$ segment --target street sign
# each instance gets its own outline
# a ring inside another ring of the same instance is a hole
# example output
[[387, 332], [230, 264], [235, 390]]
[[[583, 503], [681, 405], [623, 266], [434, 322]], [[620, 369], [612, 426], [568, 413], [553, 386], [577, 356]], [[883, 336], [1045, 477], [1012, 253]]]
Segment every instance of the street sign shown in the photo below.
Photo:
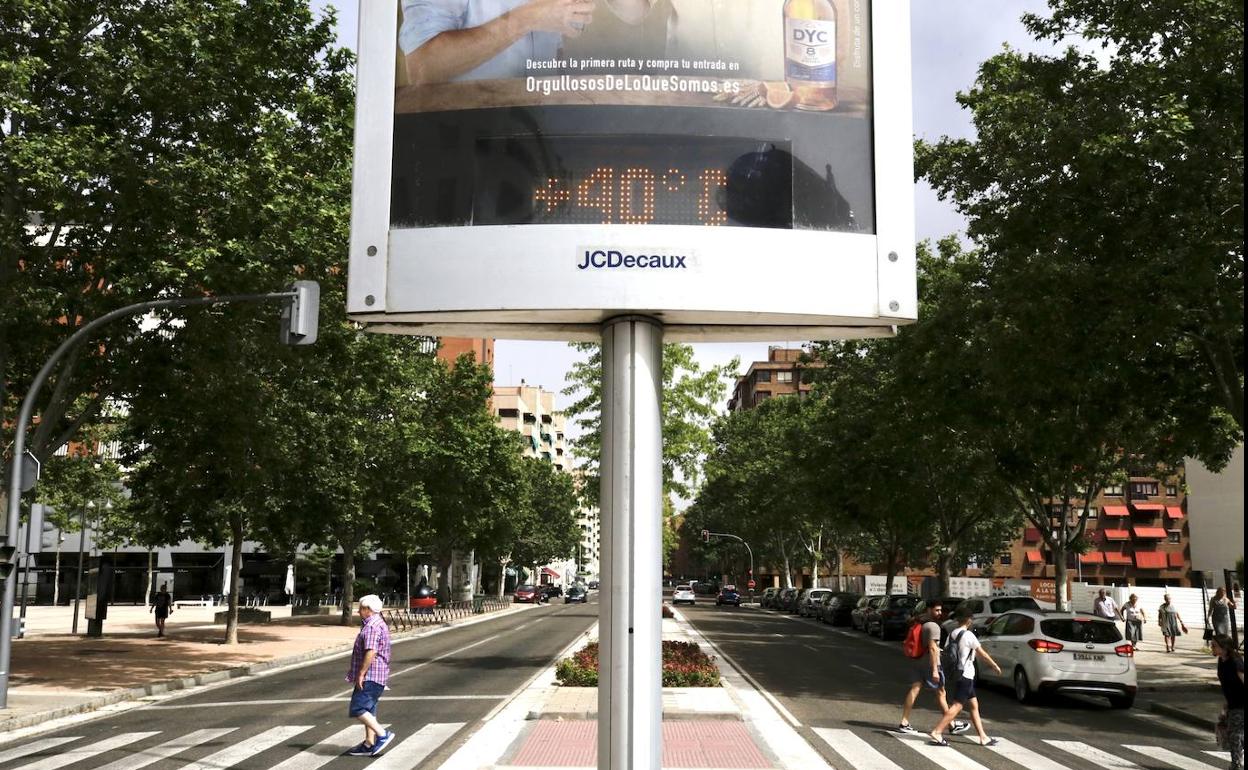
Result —
[[360, 3], [355, 156], [348, 295], [349, 317], [375, 331], [511, 338], [598, 340], [605, 319], [636, 313], [662, 322], [666, 340], [884, 337], [917, 318], [908, 3], [903, 0], [815, 0], [805, 3], [747, 0], [723, 3], [616, 0], [599, 8], [585, 28], [523, 29], [519, 41], [501, 51], [477, 49], [463, 31], [492, 21], [435, 12], [435, 4], [372, 0]]
[[27, 451], [22, 454], [21, 475], [21, 484], [20, 489], [23, 494], [32, 490], [36, 485], [41, 472], [41, 464], [31, 452]]
[[753, 590], [756, 586], [756, 581], [752, 579], [751, 579], [747, 581], [747, 588], [751, 590]]

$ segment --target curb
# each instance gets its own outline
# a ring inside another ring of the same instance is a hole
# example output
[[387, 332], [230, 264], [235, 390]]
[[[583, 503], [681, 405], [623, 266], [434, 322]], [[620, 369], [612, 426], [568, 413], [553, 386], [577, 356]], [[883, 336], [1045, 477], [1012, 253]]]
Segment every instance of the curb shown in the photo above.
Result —
[[[0, 721], [0, 735], [61, 718], [92, 712], [119, 703], [138, 700], [147, 697], [179, 691], [276, 670], [345, 654], [351, 651], [352, 645], [342, 645], [264, 661], [260, 661], [230, 668], [166, 680], [135, 687], [115, 690], [78, 704], [41, 711]], [[424, 637], [433, 632], [468, 624], [457, 620], [415, 630], [398, 632], [391, 635], [395, 642]], [[480, 622], [513, 614], [520, 610], [508, 610], [482, 616], [470, 616], [465, 619]]]
[[[746, 721], [742, 713], [732, 712], [705, 712], [683, 711], [670, 711], [664, 710], [662, 717], [662, 722], [695, 721]], [[526, 717], [528, 721], [544, 720], [549, 721], [585, 721], [598, 719], [597, 709], [586, 711], [530, 711]]]
[[1194, 726], [1206, 729], [1211, 733], [1215, 730], [1216, 724], [1215, 720], [1208, 719], [1167, 704], [1152, 702], [1148, 704], [1150, 711], [1185, 723]]

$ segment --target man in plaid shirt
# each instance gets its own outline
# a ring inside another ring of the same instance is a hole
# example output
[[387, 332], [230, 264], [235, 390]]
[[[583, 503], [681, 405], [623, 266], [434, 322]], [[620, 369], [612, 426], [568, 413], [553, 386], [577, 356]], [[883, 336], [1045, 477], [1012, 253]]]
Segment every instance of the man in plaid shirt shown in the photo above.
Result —
[[377, 595], [371, 594], [360, 599], [358, 612], [362, 620], [362, 626], [356, 638], [346, 679], [354, 685], [348, 716], [361, 720], [365, 730], [365, 740], [347, 752], [351, 756], [377, 756], [394, 740], [395, 734], [384, 729], [376, 718], [377, 703], [385, 689], [390, 672], [389, 666], [391, 646], [388, 627], [381, 615], [382, 601]]

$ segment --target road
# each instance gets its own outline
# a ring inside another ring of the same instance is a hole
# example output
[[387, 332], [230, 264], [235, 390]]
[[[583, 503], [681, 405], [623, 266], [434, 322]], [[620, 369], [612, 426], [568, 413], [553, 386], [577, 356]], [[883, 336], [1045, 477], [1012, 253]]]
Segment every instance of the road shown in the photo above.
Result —
[[[988, 734], [1003, 739], [995, 751], [971, 744], [973, 733], [955, 738], [950, 749], [926, 745], [924, 736], [903, 736], [895, 732], [908, 683], [907, 664], [897, 641], [882, 642], [864, 634], [775, 611], [721, 607], [700, 600], [697, 606], [680, 610], [693, 626], [780, 705], [801, 734], [835, 769], [878, 770], [942, 768], [949, 770], [1106, 770], [1136, 770], [1140, 768], [1203, 770], [1228, 767], [1228, 762], [1207, 752], [1217, 750], [1210, 737], [1169, 722], [1138, 708], [1127, 711], [1111, 710], [1103, 700], [1061, 697], [1036, 706], [1018, 704], [1006, 689], [979, 687], [979, 699]], [[924, 692], [912, 720], [917, 729], [931, 729], [938, 717], [934, 698]]]
[[[348, 658], [343, 657], [244, 680], [69, 727], [18, 743], [0, 746], [0, 767], [49, 770], [77, 762], [72, 767], [117, 770], [226, 767], [304, 770], [360, 765], [360, 758], [342, 757], [342, 752], [362, 739], [362, 728], [346, 714], [350, 685], [344, 679]], [[378, 716], [398, 734], [398, 740], [382, 757], [369, 761], [369, 768], [435, 768], [453, 752], [492, 710], [500, 706], [597, 620], [597, 605], [553, 603], [393, 646], [390, 688], [382, 698]]]

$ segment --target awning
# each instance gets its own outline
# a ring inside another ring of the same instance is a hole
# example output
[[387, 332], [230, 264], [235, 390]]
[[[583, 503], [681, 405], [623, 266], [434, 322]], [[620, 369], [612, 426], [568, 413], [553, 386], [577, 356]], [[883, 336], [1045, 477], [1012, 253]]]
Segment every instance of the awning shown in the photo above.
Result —
[[1112, 517], [1125, 517], [1129, 515], [1129, 511], [1126, 506], [1106, 505], [1102, 507], [1103, 516]]
[[1100, 552], [1090, 552], [1079, 555], [1079, 560], [1081, 564], [1100, 564], [1104, 562], [1104, 555]]
[[1144, 569], [1166, 569], [1168, 566], [1167, 554], [1159, 552], [1144, 552], [1135, 554], [1135, 566]]
[[1183, 554], [1180, 552], [1171, 552], [1167, 554], [1168, 559], [1168, 563], [1171, 568], [1181, 568], [1185, 567], [1185, 560]]
[[1039, 551], [1025, 551], [1025, 558], [1027, 564], [1040, 564], [1044, 562], [1043, 554]]
[[543, 575], [555, 578], [560, 578], [561, 576], [559, 572], [549, 567], [543, 567], [541, 571]]
[[1105, 562], [1107, 565], [1130, 566], [1132, 563], [1132, 559], [1130, 555], [1119, 553], [1105, 553]]
[[1169, 519], [1180, 519], [1184, 518], [1184, 514], [1182, 508], [1178, 506], [1166, 506], [1166, 517]]
[[1139, 511], [1160, 512], [1165, 510], [1166, 506], [1162, 504], [1152, 503], [1132, 503], [1131, 506], [1132, 507]]
[[1130, 531], [1123, 529], [1102, 529], [1101, 532], [1105, 541], [1125, 541], [1130, 539]]
[[1039, 542], [1041, 539], [1041, 534], [1038, 528], [1032, 527], [1026, 527], [1024, 534], [1024, 542], [1031, 543]]
[[1136, 538], [1141, 539], [1166, 539], [1168, 535], [1164, 528], [1156, 527], [1133, 527], [1132, 530]]

